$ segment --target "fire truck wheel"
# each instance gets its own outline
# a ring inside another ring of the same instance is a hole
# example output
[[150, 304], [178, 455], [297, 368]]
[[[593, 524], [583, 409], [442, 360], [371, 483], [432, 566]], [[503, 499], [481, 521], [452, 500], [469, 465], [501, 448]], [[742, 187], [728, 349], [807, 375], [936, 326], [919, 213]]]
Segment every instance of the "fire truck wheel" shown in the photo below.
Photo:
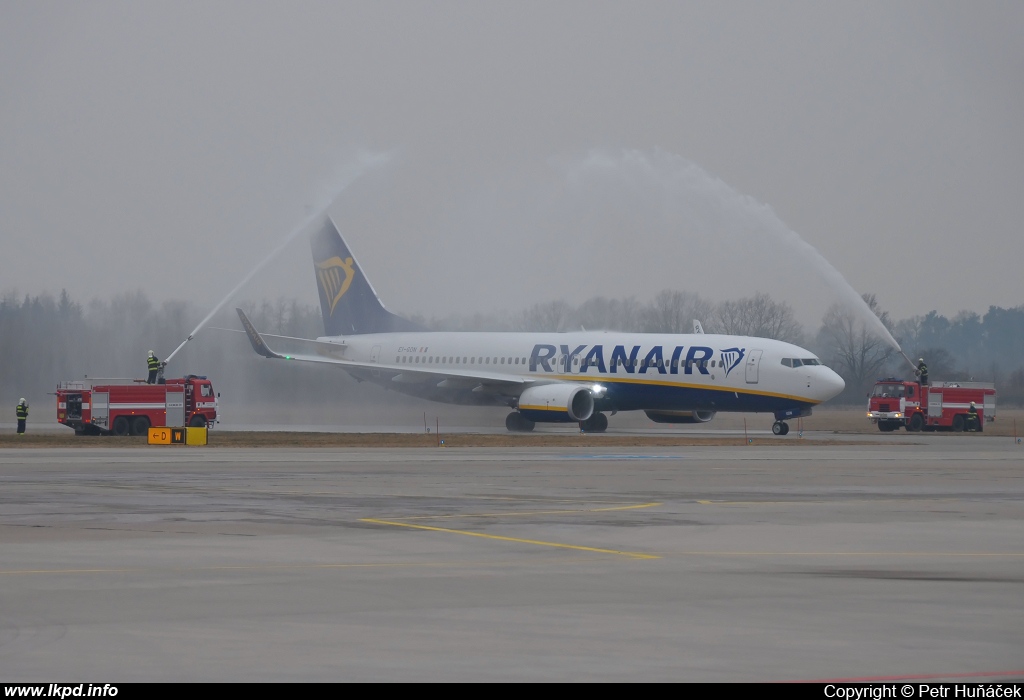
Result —
[[923, 429], [924, 425], [924, 421], [923, 416], [919, 413], [915, 413], [911, 418], [908, 427], [908, 431], [913, 432], [919, 432]]
[[207, 426], [207, 420], [202, 416], [196, 415], [191, 418], [189, 422], [189, 427], [203, 428]]
[[952, 424], [952, 428], [954, 432], [963, 432], [965, 423], [965, 418], [961, 415], [956, 415], [953, 419]]
[[119, 436], [125, 436], [129, 434], [130, 426], [127, 418], [123, 416], [119, 416], [114, 421], [112, 427], [112, 434]]
[[135, 418], [132, 424], [132, 435], [138, 436], [147, 435], [150, 425], [150, 420], [144, 416], [140, 416]]

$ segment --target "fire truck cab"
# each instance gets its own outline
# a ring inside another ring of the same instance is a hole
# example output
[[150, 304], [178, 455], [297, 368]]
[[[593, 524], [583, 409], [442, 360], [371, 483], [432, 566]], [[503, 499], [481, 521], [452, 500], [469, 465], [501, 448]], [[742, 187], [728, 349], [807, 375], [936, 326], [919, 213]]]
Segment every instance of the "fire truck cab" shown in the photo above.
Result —
[[[986, 421], [994, 421], [996, 414], [996, 392], [993, 384], [981, 382], [933, 382], [923, 386], [919, 382], [890, 377], [878, 380], [868, 397], [867, 417], [883, 432], [890, 432], [903, 427], [909, 432], [948, 430], [956, 432], [971, 431], [982, 432]], [[970, 411], [971, 402], [975, 403], [975, 413]]]
[[89, 379], [78, 381], [63, 382], [57, 386], [57, 418], [59, 423], [72, 427], [77, 435], [147, 435], [149, 427], [212, 427], [218, 419], [218, 397], [206, 376], [188, 375], [159, 384], [148, 384], [138, 379]]

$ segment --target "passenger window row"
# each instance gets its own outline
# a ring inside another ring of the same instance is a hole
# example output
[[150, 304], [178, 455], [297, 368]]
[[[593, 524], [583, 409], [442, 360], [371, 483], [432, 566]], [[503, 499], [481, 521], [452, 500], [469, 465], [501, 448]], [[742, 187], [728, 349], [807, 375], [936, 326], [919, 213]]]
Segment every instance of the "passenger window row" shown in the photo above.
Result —
[[405, 355], [396, 357], [395, 363], [400, 364], [407, 363], [424, 364], [445, 364], [450, 365], [467, 364], [471, 365], [480, 364], [508, 364], [523, 365], [527, 364], [526, 358], [486, 357], [428, 356], [413, 356]]
[[[398, 364], [407, 364], [488, 365], [492, 364], [527, 365], [527, 358], [485, 357], [476, 357], [400, 355], [394, 360]], [[616, 365], [630, 367], [691, 367], [704, 368], [720, 366], [724, 367], [724, 362], [718, 362], [714, 360], [699, 360], [679, 361], [651, 360], [645, 364], [645, 360], [639, 359], [617, 358]], [[581, 361], [580, 356], [573, 356], [573, 365], [585, 368], [598, 365], [596, 361]], [[563, 355], [553, 363], [564, 367], [566, 363], [566, 356]], [[783, 360], [783, 365], [792, 366], [788, 362], [802, 362], [798, 360]], [[804, 360], [803, 364], [818, 364], [817, 360]]]

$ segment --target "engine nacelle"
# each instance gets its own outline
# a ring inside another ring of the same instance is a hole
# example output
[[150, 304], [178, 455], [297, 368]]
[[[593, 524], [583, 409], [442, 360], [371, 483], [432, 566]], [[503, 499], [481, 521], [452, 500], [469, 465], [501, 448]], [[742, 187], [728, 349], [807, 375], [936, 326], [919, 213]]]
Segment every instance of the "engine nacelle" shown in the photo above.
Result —
[[687, 424], [704, 423], [710, 421], [715, 415], [716, 411], [651, 411], [644, 411], [649, 419], [656, 423], [679, 424]]
[[581, 385], [564, 383], [555, 383], [529, 387], [519, 397], [518, 408], [521, 415], [528, 420], [536, 422], [577, 422], [587, 420], [594, 413], [594, 399], [589, 389]]

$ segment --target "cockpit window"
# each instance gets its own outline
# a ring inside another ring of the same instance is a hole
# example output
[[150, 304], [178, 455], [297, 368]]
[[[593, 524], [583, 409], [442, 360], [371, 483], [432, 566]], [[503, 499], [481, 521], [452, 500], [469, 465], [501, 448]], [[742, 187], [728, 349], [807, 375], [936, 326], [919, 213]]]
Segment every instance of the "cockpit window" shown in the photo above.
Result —
[[806, 358], [799, 361], [804, 365], [820, 365], [820, 360], [813, 358]]
[[792, 359], [788, 358], [784, 358], [780, 361], [782, 365], [788, 367], [792, 367]]

